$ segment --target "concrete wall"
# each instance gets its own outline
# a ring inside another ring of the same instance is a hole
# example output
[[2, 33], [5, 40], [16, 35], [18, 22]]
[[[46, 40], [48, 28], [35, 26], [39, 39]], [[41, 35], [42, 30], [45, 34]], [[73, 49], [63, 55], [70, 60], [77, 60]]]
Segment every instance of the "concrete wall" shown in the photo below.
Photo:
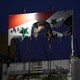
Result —
[[72, 65], [72, 80], [80, 80], [80, 59], [79, 59], [75, 61]]
[[[50, 62], [48, 66], [48, 61], [43, 61], [41, 62], [33, 62], [27, 63], [29, 62], [23, 63], [11, 63], [9, 68], [7, 70], [7, 64], [3, 64], [3, 80], [7, 80], [5, 79], [10, 75], [16, 75], [14, 74], [18, 75], [19, 73], [19, 75], [26, 74], [29, 72], [29, 68], [30, 70], [30, 71], [34, 73], [34, 72], [38, 70], [41, 71], [50, 69]], [[54, 69], [59, 70], [61, 68], [69, 70], [69, 60], [53, 60], [55, 61], [51, 61], [51, 69]], [[28, 67], [30, 66], [30, 68]], [[69, 78], [69, 80], [70, 80], [70, 79]], [[30, 64], [30, 65], [29, 65], [29, 64]]]

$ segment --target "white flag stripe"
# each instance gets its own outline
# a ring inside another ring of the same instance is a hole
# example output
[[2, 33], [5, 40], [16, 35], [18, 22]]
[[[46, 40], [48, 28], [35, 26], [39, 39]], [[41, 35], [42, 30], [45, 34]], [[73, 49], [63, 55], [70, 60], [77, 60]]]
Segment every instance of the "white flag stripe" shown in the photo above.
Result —
[[[11, 39], [14, 38], [23, 37], [21, 33], [20, 33], [22, 30], [22, 26], [25, 30], [25, 28], [28, 28], [27, 32], [28, 30], [28, 34], [25, 34], [24, 37], [28, 36], [29, 38], [31, 36], [31, 32], [33, 23], [37, 22], [37, 20], [32, 20], [34, 21], [27, 22], [18, 26], [15, 27], [16, 32], [13, 31], [13, 28], [9, 29], [8, 34], [8, 45], [12, 44], [11, 43]], [[19, 29], [20, 30], [17, 29], [18, 27]], [[12, 31], [14, 32], [11, 32]]]
[[68, 17], [72, 15], [72, 10], [68, 10], [64, 11], [56, 11], [51, 17], [46, 20], [47, 21], [50, 23], [51, 23], [51, 19], [57, 19], [55, 20], [59, 23], [55, 25], [51, 25], [51, 27], [58, 27], [58, 25], [59, 25], [63, 22], [61, 21], [65, 21]]

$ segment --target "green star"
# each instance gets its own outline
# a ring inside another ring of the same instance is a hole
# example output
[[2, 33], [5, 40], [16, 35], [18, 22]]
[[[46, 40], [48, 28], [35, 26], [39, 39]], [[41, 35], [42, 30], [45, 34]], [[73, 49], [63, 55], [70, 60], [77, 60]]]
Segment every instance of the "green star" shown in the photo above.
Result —
[[22, 30], [23, 31], [19, 32], [23, 34], [24, 37], [25, 34], [29, 34], [28, 29], [29, 28], [23, 28], [22, 26]]
[[51, 24], [56, 25], [54, 24], [59, 23], [55, 20], [57, 19], [51, 19]]

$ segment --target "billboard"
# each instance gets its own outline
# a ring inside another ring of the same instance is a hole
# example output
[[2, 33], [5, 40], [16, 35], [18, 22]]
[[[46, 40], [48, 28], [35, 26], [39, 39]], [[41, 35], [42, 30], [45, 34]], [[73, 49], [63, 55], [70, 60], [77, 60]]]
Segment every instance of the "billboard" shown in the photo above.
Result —
[[10, 51], [15, 58], [13, 59], [16, 61], [26, 61], [45, 60], [62, 59], [68, 59], [71, 53], [71, 43], [72, 27], [72, 10], [63, 10], [59, 11], [55, 11], [41, 12], [32, 13], [18, 14], [9, 15], [9, 19], [8, 32], [8, 46], [10, 46]]

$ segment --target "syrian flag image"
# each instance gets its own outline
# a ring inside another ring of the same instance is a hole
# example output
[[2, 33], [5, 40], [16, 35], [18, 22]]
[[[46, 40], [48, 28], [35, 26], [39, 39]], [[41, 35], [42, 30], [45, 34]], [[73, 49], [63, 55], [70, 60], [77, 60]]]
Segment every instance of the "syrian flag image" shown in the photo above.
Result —
[[[49, 23], [51, 28], [47, 28], [50, 29], [61, 27], [59, 26], [64, 23], [66, 26], [67, 24], [68, 29], [71, 30], [72, 24], [72, 16], [71, 18], [72, 14], [72, 10], [65, 10], [63, 11], [55, 11], [43, 12], [33, 13], [19, 14], [9, 15], [9, 19], [8, 32], [8, 45], [12, 44], [11, 43], [11, 39], [14, 38], [20, 38], [24, 39], [24, 37], [30, 37], [32, 34], [32, 29], [34, 29], [33, 33], [34, 32], [37, 32], [38, 34], [39, 31], [36, 25], [36, 30], [35, 28], [34, 30], [35, 27], [32, 25], [40, 21], [45, 21]], [[58, 33], [59, 35], [59, 32], [53, 31], [53, 33], [57, 34]]]
[[37, 21], [34, 16], [35, 16], [36, 13], [31, 13], [29, 14], [20, 14], [10, 15], [9, 17], [9, 21], [8, 34], [8, 45], [10, 45], [12, 37], [13, 38], [22, 38], [22, 39], [27, 36], [28, 37], [32, 36], [31, 35], [32, 24], [36, 22], [37, 22]]

